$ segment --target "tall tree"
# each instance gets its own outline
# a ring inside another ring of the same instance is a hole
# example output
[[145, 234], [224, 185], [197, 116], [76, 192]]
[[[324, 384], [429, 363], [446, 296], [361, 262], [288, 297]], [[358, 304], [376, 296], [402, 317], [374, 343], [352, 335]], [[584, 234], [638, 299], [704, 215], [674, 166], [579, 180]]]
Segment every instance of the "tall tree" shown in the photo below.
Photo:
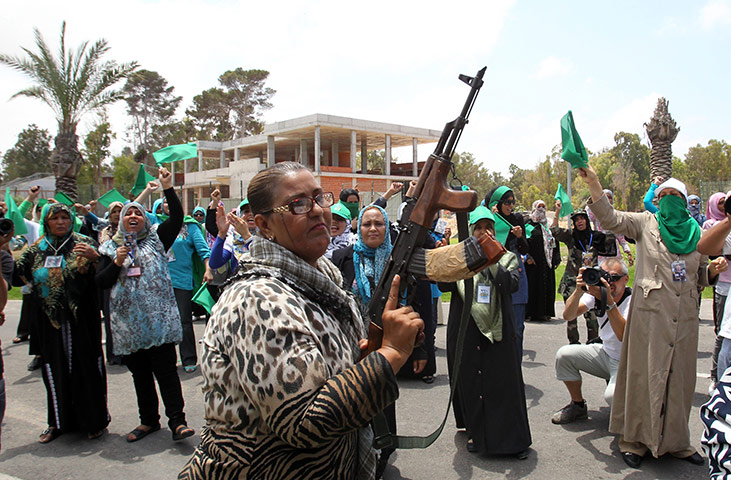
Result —
[[669, 113], [668, 109], [669, 103], [666, 99], [661, 97], [658, 102], [652, 118], [644, 125], [652, 146], [650, 162], [652, 179], [658, 176], [669, 178], [672, 176], [672, 149], [671, 145], [679, 132], [679, 128]]
[[147, 153], [166, 146], [166, 135], [169, 131], [168, 126], [173, 123], [175, 112], [183, 97], [173, 95], [174, 87], [168, 85], [167, 80], [154, 71], [144, 70], [138, 70], [130, 74], [122, 90], [127, 107], [127, 112], [132, 119], [131, 129], [135, 150], [145, 150], [147, 161], [151, 162], [151, 155]]
[[104, 173], [111, 169], [105, 164], [105, 160], [110, 156], [110, 150], [111, 142], [115, 135], [111, 130], [110, 125], [103, 117], [100, 122], [92, 131], [88, 133], [84, 141], [85, 148], [83, 152], [85, 159], [78, 178], [80, 184], [87, 184], [91, 185], [91, 195], [95, 198], [101, 194], [101, 180]]
[[219, 77], [219, 82], [227, 91], [232, 112], [234, 116], [232, 122], [235, 128], [237, 136], [244, 137], [261, 133], [264, 125], [260, 118], [263, 111], [273, 107], [269, 101], [276, 92], [271, 88], [264, 86], [270, 72], [258, 69], [246, 70], [239, 68], [235, 70], [226, 72]]
[[14, 147], [6, 151], [3, 157], [3, 180], [7, 181], [41, 172], [51, 173], [50, 163], [51, 150], [50, 145], [52, 138], [47, 130], [43, 129], [39, 129], [36, 125], [32, 124], [18, 134], [18, 139]]
[[91, 45], [84, 41], [75, 51], [67, 50], [65, 42], [65, 21], [61, 28], [59, 55], [55, 57], [38, 30], [34, 28], [37, 52], [22, 48], [28, 58], [0, 54], [0, 62], [25, 74], [33, 81], [33, 85], [16, 93], [13, 97], [24, 96], [38, 99], [46, 103], [54, 112], [58, 125], [58, 132], [50, 162], [56, 178], [56, 189], [76, 199], [77, 195], [77, 178], [82, 161], [78, 147], [77, 126], [83, 115], [91, 111], [98, 111], [122, 98], [121, 92], [110, 88], [137, 68], [136, 61], [119, 65], [115, 62], [101, 59], [110, 50], [107, 41], [102, 39]]
[[505, 183], [505, 180], [499, 172], [490, 172], [471, 152], [463, 152], [454, 154], [452, 160], [455, 164], [455, 171], [459, 179], [473, 190], [477, 192], [479, 197], [483, 197], [491, 187]]
[[263, 129], [263, 123], [261, 117], [262, 112], [273, 106], [269, 101], [276, 91], [264, 85], [269, 73], [264, 70], [246, 70], [238, 69], [226, 72], [219, 77], [219, 82], [222, 88], [215, 87], [204, 91], [193, 98], [193, 106], [186, 111], [200, 133], [200, 138], [222, 141], [261, 133]]

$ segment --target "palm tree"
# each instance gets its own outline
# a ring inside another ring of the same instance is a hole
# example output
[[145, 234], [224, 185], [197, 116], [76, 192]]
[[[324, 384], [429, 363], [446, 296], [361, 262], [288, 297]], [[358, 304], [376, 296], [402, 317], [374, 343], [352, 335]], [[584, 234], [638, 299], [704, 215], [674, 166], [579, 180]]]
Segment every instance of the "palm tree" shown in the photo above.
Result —
[[651, 171], [651, 179], [654, 180], [657, 176], [661, 176], [668, 180], [672, 175], [672, 149], [671, 145], [679, 133], [679, 128], [669, 113], [668, 108], [669, 103], [666, 99], [661, 97], [658, 101], [656, 108], [652, 117], [649, 122], [644, 124], [647, 133], [652, 146], [651, 151], [650, 163]]
[[89, 46], [89, 42], [82, 43], [76, 51], [67, 50], [65, 43], [65, 20], [61, 29], [59, 56], [55, 58], [38, 29], [34, 29], [36, 42], [37, 52], [21, 47], [28, 57], [24, 58], [0, 54], [0, 62], [25, 74], [33, 80], [33, 85], [14, 94], [11, 98], [22, 96], [37, 98], [51, 107], [58, 122], [58, 133], [55, 139], [55, 147], [50, 160], [56, 180], [56, 191], [62, 191], [76, 200], [78, 192], [76, 180], [83, 160], [78, 148], [77, 127], [82, 116], [87, 113], [104, 109], [104, 107], [122, 98], [122, 92], [109, 88], [137, 68], [137, 62], [132, 62], [119, 65], [113, 61], [103, 61], [102, 58], [109, 49], [106, 40], [102, 39]]

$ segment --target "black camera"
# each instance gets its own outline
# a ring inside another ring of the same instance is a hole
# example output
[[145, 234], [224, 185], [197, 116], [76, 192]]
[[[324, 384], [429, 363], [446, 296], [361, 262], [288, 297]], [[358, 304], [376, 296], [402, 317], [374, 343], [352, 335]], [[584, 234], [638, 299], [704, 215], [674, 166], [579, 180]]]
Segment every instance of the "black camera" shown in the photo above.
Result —
[[0, 218], [0, 236], [5, 236], [9, 234], [13, 231], [14, 227], [14, 225], [13, 221], [7, 218]]
[[608, 272], [598, 267], [588, 267], [583, 271], [582, 276], [583, 280], [587, 285], [594, 286], [602, 286], [601, 279], [604, 278], [610, 284], [612, 280], [612, 275]]

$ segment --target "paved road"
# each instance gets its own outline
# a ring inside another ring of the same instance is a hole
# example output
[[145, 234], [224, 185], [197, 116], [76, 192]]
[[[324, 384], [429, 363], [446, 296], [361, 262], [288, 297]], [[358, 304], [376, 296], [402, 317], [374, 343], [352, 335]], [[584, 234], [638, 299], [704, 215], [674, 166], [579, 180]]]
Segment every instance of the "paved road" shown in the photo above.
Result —
[[[564, 324], [556, 320], [546, 323], [527, 323], [523, 364], [533, 445], [529, 458], [523, 461], [507, 458], [487, 458], [468, 453], [465, 447], [466, 435], [456, 430], [451, 412], [443, 434], [428, 450], [398, 451], [384, 475], [384, 479], [472, 479], [497, 478], [574, 479], [604, 479], [707, 478], [709, 470], [673, 458], [645, 459], [641, 471], [628, 468], [617, 454], [617, 439], [607, 431], [610, 410], [603, 400], [604, 380], [587, 378], [583, 387], [589, 410], [589, 420], [565, 426], [551, 425], [550, 415], [568, 402], [568, 394], [554, 375], [554, 355], [557, 348], [566, 342]], [[108, 367], [109, 407], [112, 417], [108, 434], [98, 440], [88, 441], [83, 434], [65, 434], [46, 446], [36, 440], [46, 421], [45, 389], [39, 372], [27, 372], [27, 344], [12, 345], [20, 307], [20, 302], [11, 302], [6, 310], [8, 319], [0, 331], [5, 362], [8, 404], [3, 427], [0, 478], [43, 479], [174, 479], [200, 439], [197, 435], [181, 443], [173, 443], [166, 428], [135, 444], [125, 442], [125, 434], [137, 424], [136, 403], [130, 375], [125, 367]], [[401, 396], [397, 404], [400, 434], [427, 434], [438, 425], [444, 415], [448, 394], [445, 351], [445, 325], [437, 329], [438, 375], [434, 385], [428, 386], [419, 381], [404, 381], [401, 385]], [[710, 300], [704, 300], [701, 311], [698, 378], [690, 425], [692, 439], [699, 450], [702, 426], [698, 416], [699, 406], [707, 400], [708, 374], [713, 341]], [[200, 374], [186, 374], [180, 369], [189, 423], [198, 432], [203, 424], [202, 381]], [[196, 324], [197, 335], [203, 331], [203, 324]], [[586, 330], [581, 328], [582, 341]]]

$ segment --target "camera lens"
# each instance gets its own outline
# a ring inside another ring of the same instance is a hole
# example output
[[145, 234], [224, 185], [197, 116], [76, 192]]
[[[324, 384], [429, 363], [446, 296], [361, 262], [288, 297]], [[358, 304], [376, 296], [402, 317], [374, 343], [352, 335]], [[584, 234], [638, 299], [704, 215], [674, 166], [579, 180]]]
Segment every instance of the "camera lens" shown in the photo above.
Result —
[[9, 234], [13, 230], [14, 226], [13, 221], [7, 218], [1, 218], [0, 221], [0, 236], [4, 236]]
[[583, 279], [586, 284], [594, 286], [600, 284], [601, 272], [594, 268], [588, 268], [583, 271], [582, 276]]

